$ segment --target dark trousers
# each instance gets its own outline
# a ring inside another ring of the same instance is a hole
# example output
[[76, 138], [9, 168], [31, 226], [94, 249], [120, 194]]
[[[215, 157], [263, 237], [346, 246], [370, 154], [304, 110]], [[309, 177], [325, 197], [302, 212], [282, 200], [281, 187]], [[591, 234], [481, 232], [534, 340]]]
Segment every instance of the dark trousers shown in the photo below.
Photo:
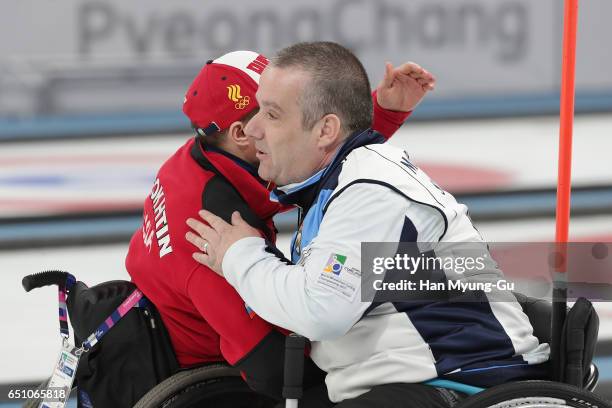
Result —
[[[403, 383], [396, 383], [376, 386], [369, 391], [355, 398], [335, 404], [329, 400], [326, 386], [324, 384], [305, 390], [303, 398], [299, 400], [298, 408], [407, 408], [450, 408], [458, 402], [459, 396], [454, 392], [421, 384]], [[279, 408], [284, 407], [284, 401], [276, 407]]]

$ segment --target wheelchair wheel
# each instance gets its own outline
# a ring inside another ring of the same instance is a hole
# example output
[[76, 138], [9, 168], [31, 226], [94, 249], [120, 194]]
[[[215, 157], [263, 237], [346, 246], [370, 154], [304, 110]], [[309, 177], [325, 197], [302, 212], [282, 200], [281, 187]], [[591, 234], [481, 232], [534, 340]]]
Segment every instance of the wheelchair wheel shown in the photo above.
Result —
[[221, 364], [215, 364], [180, 372], [167, 379], [152, 389], [137, 402], [134, 408], [184, 408], [191, 407], [214, 408], [263, 408], [272, 407], [278, 402], [273, 399], [252, 391], [241, 378], [238, 370]]
[[564, 407], [587, 408], [612, 408], [611, 404], [593, 393], [567, 384], [547, 381], [520, 381], [496, 386], [467, 398], [455, 408], [483, 408], [487, 407], [502, 408], [518, 407], [529, 408], [557, 408]]

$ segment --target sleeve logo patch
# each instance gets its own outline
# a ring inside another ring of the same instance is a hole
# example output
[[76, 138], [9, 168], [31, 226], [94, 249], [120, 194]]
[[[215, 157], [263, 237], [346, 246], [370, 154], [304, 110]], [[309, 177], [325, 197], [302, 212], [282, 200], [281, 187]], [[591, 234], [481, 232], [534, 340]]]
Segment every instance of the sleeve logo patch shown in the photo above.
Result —
[[332, 253], [322, 271], [317, 278], [316, 284], [324, 289], [335, 293], [349, 302], [353, 302], [360, 289], [360, 282], [361, 274], [359, 269], [353, 268], [347, 266], [347, 256], [338, 254]]
[[323, 270], [323, 271], [328, 273], [332, 273], [336, 275], [340, 275], [347, 258], [346, 256], [332, 253], [329, 258], [326, 265]]

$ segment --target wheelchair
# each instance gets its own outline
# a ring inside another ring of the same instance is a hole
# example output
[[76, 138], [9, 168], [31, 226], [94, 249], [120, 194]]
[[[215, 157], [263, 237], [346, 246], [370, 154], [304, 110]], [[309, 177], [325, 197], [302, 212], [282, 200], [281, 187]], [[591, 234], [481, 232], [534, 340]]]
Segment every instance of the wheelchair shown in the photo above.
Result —
[[[455, 390], [462, 398], [454, 408], [473, 408], [490, 407], [499, 408], [522, 407], [526, 408], [541, 407], [551, 408], [566, 407], [589, 408], [612, 408], [611, 404], [593, 393], [597, 385], [599, 374], [596, 366], [591, 362], [597, 337], [599, 320], [593, 309], [587, 319], [577, 316], [584, 324], [561, 339], [563, 355], [550, 357], [564, 362], [563, 371], [567, 374], [565, 382], [536, 380], [513, 382], [492, 387], [485, 390], [452, 381], [438, 380], [426, 382], [432, 386]], [[244, 382], [238, 370], [222, 363], [216, 363], [178, 371], [153, 386], [136, 401], [134, 408], [181, 408], [196, 407], [211, 408], [240, 407], [259, 408], [274, 407], [278, 402], [266, 396], [254, 392]], [[303, 365], [305, 338], [291, 334], [287, 339], [287, 348], [285, 358], [285, 386], [282, 394], [287, 400], [287, 406], [296, 407], [301, 396], [301, 373]], [[534, 329], [534, 335], [542, 342], [551, 343], [550, 325], [552, 306], [551, 302], [532, 298], [516, 293], [517, 298]], [[61, 288], [69, 274], [57, 270], [40, 274], [26, 276], [22, 282], [27, 292], [33, 288], [56, 284]], [[131, 282], [116, 281], [89, 288], [93, 294], [99, 289], [117, 288], [135, 288]], [[30, 400], [23, 406], [38, 407], [40, 402]], [[577, 342], [584, 346], [579, 351], [575, 346]], [[590, 302], [582, 299], [582, 304], [590, 306]], [[571, 314], [573, 309], [568, 309], [568, 318]]]
[[[431, 386], [442, 386], [456, 391], [464, 397], [455, 408], [482, 408], [486, 407], [503, 408], [514, 408], [518, 407], [531, 408], [550, 408], [573, 407], [580, 408], [601, 408], [612, 407], [610, 403], [593, 393], [598, 383], [599, 374], [597, 368], [591, 361], [596, 341], [599, 321], [595, 311], [587, 322], [583, 332], [588, 338], [586, 342], [589, 349], [583, 351], [587, 359], [583, 364], [587, 367], [579, 385], [575, 385], [552, 381], [537, 380], [519, 381], [500, 385], [481, 391], [463, 384], [451, 382], [432, 382]], [[529, 297], [515, 292], [516, 297], [534, 328], [534, 335], [542, 342], [550, 343], [551, 339], [550, 323], [552, 307], [550, 302]], [[165, 383], [173, 383], [173, 376], [147, 393], [136, 406], [137, 408], [171, 406], [175, 405], [164, 405], [163, 401], [171, 401], [174, 395], [181, 392], [181, 386], [170, 390]], [[207, 366], [194, 370], [193, 379], [188, 371], [182, 374], [181, 381], [184, 381], [184, 390], [199, 384], [209, 378], [205, 374], [208, 370]], [[221, 377], [231, 376], [238, 377], [240, 373], [228, 366], [218, 365], [209, 369], [212, 374], [221, 367], [227, 369]], [[288, 349], [286, 359], [286, 370], [291, 370], [295, 362], [290, 361]], [[295, 359], [303, 358], [303, 353], [297, 353]], [[284, 396], [299, 398], [300, 392], [295, 395]], [[199, 392], [205, 393], [207, 389], [203, 388]], [[294, 383], [302, 380], [294, 379]], [[203, 376], [204, 380], [196, 377]]]
[[273, 407], [277, 402], [270, 398], [252, 391], [243, 380], [238, 370], [226, 364], [212, 364], [178, 372], [146, 393], [134, 406], [134, 408], [151, 408], [155, 407], [174, 408], [204, 407], [235, 408], [262, 408]]

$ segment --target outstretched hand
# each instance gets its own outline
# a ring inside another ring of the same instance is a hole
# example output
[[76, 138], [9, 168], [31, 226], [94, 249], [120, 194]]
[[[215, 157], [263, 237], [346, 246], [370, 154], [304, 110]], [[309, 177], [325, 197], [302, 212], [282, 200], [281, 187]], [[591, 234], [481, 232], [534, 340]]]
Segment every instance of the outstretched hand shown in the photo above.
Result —
[[394, 68], [390, 62], [386, 62], [384, 78], [377, 88], [377, 100], [379, 105], [383, 108], [388, 110], [409, 112], [413, 110], [421, 101], [428, 92], [434, 90], [436, 80], [434, 76], [416, 63], [408, 62]]
[[186, 221], [187, 225], [193, 229], [196, 233], [189, 231], [186, 235], [186, 239], [198, 248], [200, 252], [194, 252], [193, 257], [196, 261], [210, 268], [223, 277], [222, 262], [226, 252], [232, 244], [243, 238], [250, 237], [260, 237], [261, 235], [259, 231], [251, 226], [241, 217], [239, 212], [235, 211], [232, 215], [230, 224], [226, 222], [221, 218], [206, 210], [201, 210], [198, 214], [208, 225], [196, 219], [190, 218]]

